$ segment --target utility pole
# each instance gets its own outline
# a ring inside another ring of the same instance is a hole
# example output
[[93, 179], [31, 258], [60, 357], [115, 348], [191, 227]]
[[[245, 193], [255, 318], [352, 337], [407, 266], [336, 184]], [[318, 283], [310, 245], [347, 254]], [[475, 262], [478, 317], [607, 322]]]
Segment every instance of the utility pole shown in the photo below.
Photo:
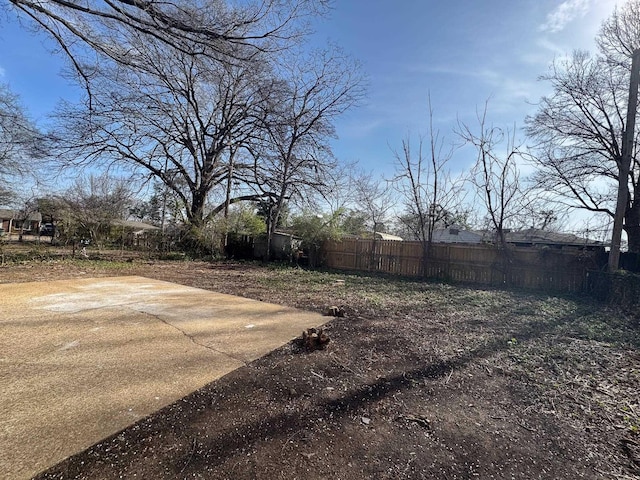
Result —
[[622, 142], [622, 154], [621, 163], [619, 169], [619, 178], [617, 202], [614, 220], [608, 266], [608, 271], [612, 273], [618, 270], [619, 264], [621, 237], [629, 193], [628, 184], [628, 180], [631, 158], [633, 150], [636, 112], [637, 108], [638, 88], [640, 77], [640, 49], [636, 49], [633, 53], [632, 58], [632, 66], [630, 80], [628, 105], [626, 125]]

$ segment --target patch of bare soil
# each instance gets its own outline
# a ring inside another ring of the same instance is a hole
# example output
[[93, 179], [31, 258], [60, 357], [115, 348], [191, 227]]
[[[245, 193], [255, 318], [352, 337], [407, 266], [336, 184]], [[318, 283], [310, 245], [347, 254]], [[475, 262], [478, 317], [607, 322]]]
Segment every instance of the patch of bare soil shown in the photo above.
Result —
[[295, 341], [226, 376], [37, 476], [41, 479], [189, 478], [224, 479], [506, 479], [640, 479], [640, 327], [636, 316], [582, 298], [497, 290], [351, 274], [319, 272], [236, 263], [134, 261], [130, 262], [51, 261], [0, 267], [0, 282], [58, 279], [77, 276], [139, 275], [321, 312], [333, 305], [344, 306], [346, 317], [328, 317], [324, 332], [331, 338], [326, 348], [309, 351]]

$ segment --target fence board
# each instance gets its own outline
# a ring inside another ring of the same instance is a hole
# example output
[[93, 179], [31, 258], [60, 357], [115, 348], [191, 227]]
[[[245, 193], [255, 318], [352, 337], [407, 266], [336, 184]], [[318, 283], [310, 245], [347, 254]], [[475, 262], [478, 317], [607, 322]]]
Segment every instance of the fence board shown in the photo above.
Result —
[[517, 287], [575, 292], [584, 290], [588, 270], [598, 268], [598, 253], [594, 251], [567, 251], [544, 248], [539, 249], [510, 247], [505, 251], [489, 245], [435, 244], [430, 246], [429, 260], [423, 265], [423, 250], [421, 242], [406, 242], [383, 240], [345, 239], [341, 241], [327, 241], [324, 246], [327, 267], [338, 269], [377, 272], [406, 276], [423, 276], [423, 268], [425, 277], [486, 285], [507, 285]]

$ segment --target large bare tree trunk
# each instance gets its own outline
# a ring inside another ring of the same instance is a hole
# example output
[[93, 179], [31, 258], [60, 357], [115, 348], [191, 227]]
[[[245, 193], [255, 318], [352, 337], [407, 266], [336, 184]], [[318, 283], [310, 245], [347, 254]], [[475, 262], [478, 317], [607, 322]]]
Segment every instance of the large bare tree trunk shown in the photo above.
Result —
[[620, 253], [621, 235], [629, 198], [629, 189], [628, 185], [631, 160], [634, 142], [635, 120], [637, 106], [638, 86], [640, 71], [640, 48], [633, 52], [632, 68], [631, 70], [627, 116], [626, 129], [624, 133], [622, 151], [622, 158], [619, 166], [618, 183], [618, 193], [613, 228], [608, 267], [610, 272], [614, 272], [618, 269]]

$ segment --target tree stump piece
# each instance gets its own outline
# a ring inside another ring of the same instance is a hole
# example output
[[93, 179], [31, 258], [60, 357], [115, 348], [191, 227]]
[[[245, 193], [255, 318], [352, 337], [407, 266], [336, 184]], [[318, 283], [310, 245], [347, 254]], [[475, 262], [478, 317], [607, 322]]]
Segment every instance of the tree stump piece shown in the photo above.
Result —
[[302, 332], [302, 338], [304, 347], [309, 351], [312, 351], [320, 349], [324, 349], [330, 340], [328, 336], [324, 332], [322, 328], [318, 329], [310, 328]]

